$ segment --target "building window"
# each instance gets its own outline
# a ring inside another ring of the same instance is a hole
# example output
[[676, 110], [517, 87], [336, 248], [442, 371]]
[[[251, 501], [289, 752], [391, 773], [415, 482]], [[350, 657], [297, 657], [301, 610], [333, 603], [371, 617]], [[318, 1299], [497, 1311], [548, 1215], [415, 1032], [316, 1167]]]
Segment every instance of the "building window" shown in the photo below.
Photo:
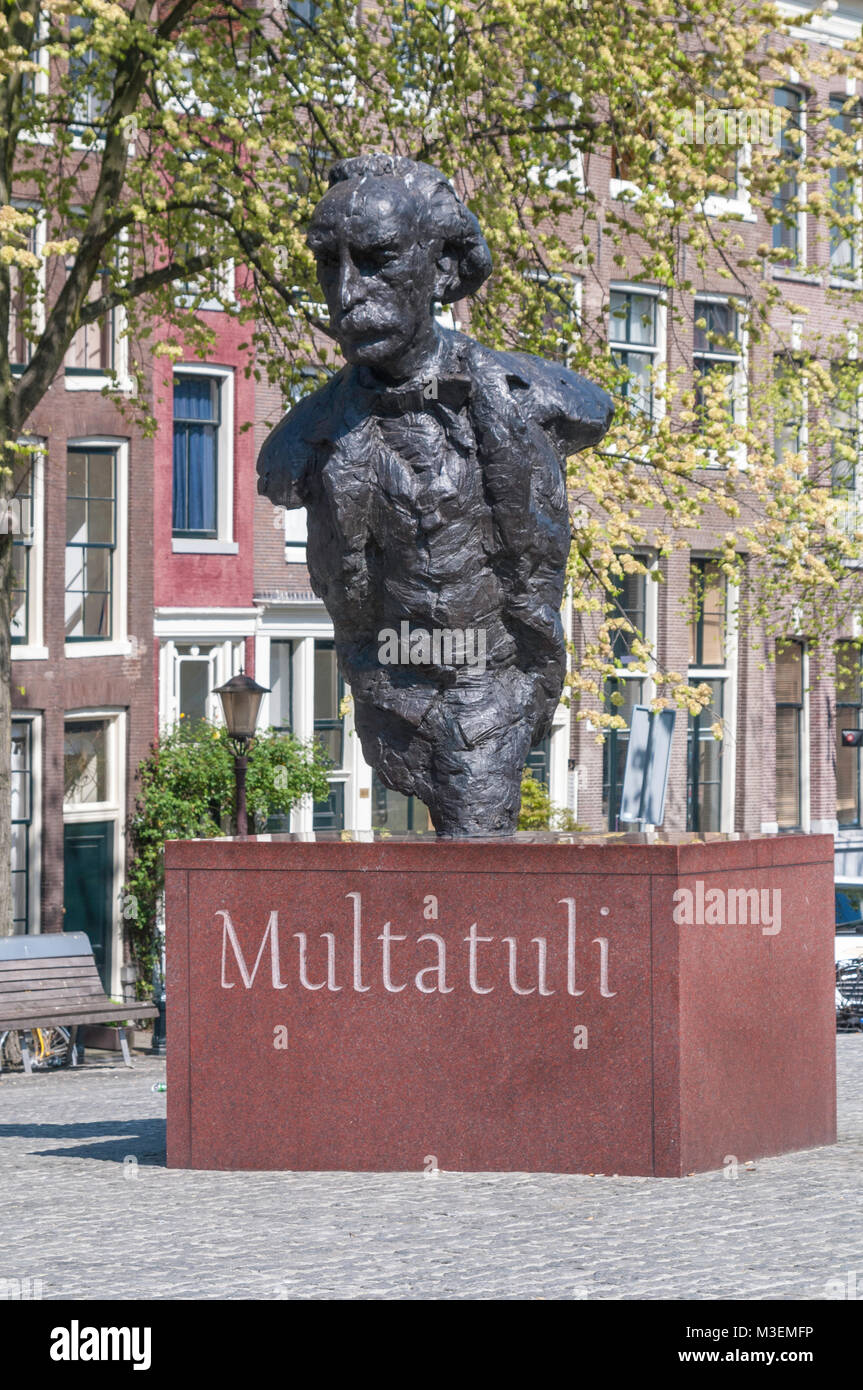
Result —
[[[539, 323], [534, 320], [534, 327], [538, 326], [547, 345], [547, 355], [552, 359], [565, 364], [570, 360], [580, 333], [580, 321], [582, 286], [581, 278], [563, 273], [550, 274], [542, 270], [533, 270], [526, 271], [526, 278], [538, 286], [537, 299], [538, 303]], [[532, 304], [528, 296], [525, 306], [529, 314], [536, 312], [536, 304]]]
[[344, 755], [344, 720], [340, 710], [344, 694], [344, 684], [338, 669], [335, 647], [333, 641], [316, 641], [314, 648], [314, 736], [321, 749], [329, 759], [333, 768], [342, 768]]
[[376, 829], [386, 829], [392, 834], [430, 831], [432, 827], [427, 807], [417, 798], [413, 796], [409, 797], [386, 787], [375, 772], [373, 772], [371, 793], [372, 799], [372, 826]]
[[303, 35], [315, 27], [322, 6], [312, 0], [288, 0], [284, 7], [284, 12], [292, 32], [297, 36]]
[[861, 423], [859, 362], [851, 361], [846, 363], [834, 363], [831, 372], [834, 393], [830, 409], [830, 423], [834, 432], [831, 442], [831, 482], [834, 493], [856, 493], [861, 449]]
[[269, 721], [271, 726], [281, 731], [291, 732], [293, 728], [293, 669], [294, 643], [290, 640], [270, 640], [270, 672]]
[[[100, 318], [79, 328], [71, 340], [65, 359], [65, 371], [68, 376], [80, 375], [103, 376], [114, 371], [116, 363], [116, 310], [111, 310]], [[107, 293], [112, 285], [109, 272], [105, 272], [95, 278], [88, 292], [87, 302], [91, 303]]]
[[860, 215], [861, 207], [860, 182], [851, 160], [857, 153], [856, 125], [859, 121], [859, 109], [854, 101], [842, 96], [832, 96], [830, 100], [830, 122], [832, 130], [836, 132], [839, 149], [836, 157], [840, 162], [830, 167], [829, 173], [831, 222], [830, 229], [830, 273], [837, 277], [855, 279], [858, 273], [860, 261]]
[[696, 715], [689, 715], [687, 755], [687, 829], [694, 832], [718, 831], [722, 829], [723, 773], [724, 742], [714, 736], [713, 726], [725, 718], [727, 674], [726, 664], [726, 623], [727, 595], [725, 578], [716, 561], [695, 557], [690, 564], [689, 682], [691, 686], [707, 684], [711, 692], [709, 703]]
[[655, 371], [660, 355], [658, 327], [658, 297], [650, 292], [611, 289], [610, 295], [609, 342], [612, 358], [628, 373], [617, 389], [620, 395], [631, 402], [634, 408], [650, 418], [654, 418], [654, 387]]
[[711, 725], [724, 717], [724, 680], [711, 680], [706, 682], [711, 688], [711, 702], [698, 714], [689, 716], [687, 755], [687, 829], [697, 833], [721, 830], [722, 803], [723, 742], [714, 737]]
[[798, 829], [802, 823], [802, 759], [804, 676], [803, 642], [795, 640], [783, 644], [776, 652], [776, 799], [777, 823], [780, 829]]
[[725, 609], [726, 603], [725, 578], [716, 562], [701, 558], [690, 561], [690, 596], [691, 600], [689, 664], [691, 668], [723, 667], [725, 663]]
[[[740, 315], [727, 299], [701, 297], [695, 299], [694, 312], [693, 360], [696, 412], [705, 424], [718, 406], [730, 422], [738, 421], [741, 411], [743, 356]], [[710, 389], [705, 389], [709, 379]]]
[[863, 822], [861, 818], [861, 749], [847, 748], [842, 745], [842, 730], [863, 728], [863, 670], [860, 645], [849, 642], [840, 642], [836, 648], [836, 810], [838, 825], [849, 827], [860, 827]]
[[212, 693], [216, 685], [214, 670], [214, 650], [211, 646], [185, 645], [180, 644], [175, 647], [176, 668], [177, 712], [178, 717], [192, 723], [208, 718], [212, 709]]
[[774, 382], [776, 386], [776, 402], [774, 410], [774, 457], [777, 464], [781, 464], [788, 454], [798, 454], [804, 451], [806, 442], [806, 386], [800, 364], [778, 355], [774, 360]]
[[79, 139], [87, 131], [99, 128], [108, 109], [109, 99], [107, 93], [100, 91], [97, 80], [98, 62], [95, 50], [87, 41], [87, 36], [92, 28], [93, 22], [90, 16], [71, 15], [69, 20], [71, 44], [69, 63], [69, 87], [72, 97], [70, 129]]
[[13, 721], [11, 733], [11, 861], [12, 931], [16, 934], [25, 933], [32, 929], [30, 894], [30, 875], [33, 847], [31, 843], [33, 822], [32, 731], [31, 721]]
[[776, 88], [773, 95], [774, 105], [781, 108], [783, 113], [781, 127], [776, 137], [777, 148], [782, 161], [785, 178], [773, 197], [773, 208], [779, 215], [773, 226], [772, 247], [786, 251], [786, 264], [796, 264], [804, 259], [802, 213], [798, 205], [800, 191], [799, 169], [803, 153], [804, 109], [801, 95], [790, 88]]
[[109, 726], [107, 720], [73, 720], [66, 723], [64, 734], [64, 805], [75, 806], [106, 803], [111, 799], [109, 781]]
[[113, 636], [114, 563], [117, 540], [117, 459], [115, 450], [107, 448], [70, 449], [67, 456], [67, 503], [65, 628], [67, 641], [108, 640]]
[[11, 636], [13, 645], [26, 645], [33, 640], [35, 623], [33, 614], [35, 521], [34, 492], [35, 473], [33, 456], [17, 458], [13, 466], [12, 494], [14, 499], [12, 575], [11, 580]]
[[607, 713], [616, 714], [626, 721], [626, 728], [606, 730], [603, 746], [603, 773], [602, 796], [603, 819], [609, 830], [617, 830], [632, 711], [636, 705], [643, 703], [644, 679], [641, 673], [629, 675], [626, 670], [631, 661], [630, 649], [634, 635], [645, 636], [647, 583], [645, 574], [629, 573], [614, 579], [615, 592], [609, 595], [613, 601], [612, 618], [625, 618], [635, 631], [619, 628], [612, 630], [612, 659], [619, 668], [619, 673], [605, 682], [605, 708]]
[[330, 783], [329, 794], [325, 800], [313, 802], [313, 831], [339, 831], [344, 829], [345, 813], [345, 785], [343, 781], [335, 781]]
[[[633, 708], [643, 703], [644, 680], [639, 677], [621, 677], [610, 678], [606, 683], [606, 712], [618, 715], [626, 721], [626, 728], [606, 730], [603, 748], [602, 810], [604, 822], [611, 831], [619, 829], [618, 819]], [[622, 703], [617, 700], [618, 695]]]
[[174, 377], [173, 416], [173, 535], [178, 537], [215, 539], [218, 535], [218, 507], [219, 435], [221, 420], [221, 381], [217, 377], [184, 375]]
[[[27, 270], [13, 264], [9, 266], [9, 327], [8, 344], [9, 360], [12, 370], [23, 370], [32, 358], [34, 341], [41, 331], [41, 315], [44, 280], [44, 263], [40, 258], [39, 265]], [[39, 256], [41, 238], [38, 211], [35, 207], [15, 205], [18, 212], [29, 212], [33, 217], [33, 225], [21, 229], [17, 242], [18, 248], [35, 257]]]

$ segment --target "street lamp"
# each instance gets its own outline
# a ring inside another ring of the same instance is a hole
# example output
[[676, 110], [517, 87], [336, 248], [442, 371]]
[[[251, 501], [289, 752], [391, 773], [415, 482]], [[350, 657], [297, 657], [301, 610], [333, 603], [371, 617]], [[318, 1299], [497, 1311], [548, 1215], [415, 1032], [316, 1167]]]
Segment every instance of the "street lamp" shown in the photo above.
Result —
[[248, 822], [246, 802], [246, 777], [248, 749], [254, 738], [261, 701], [268, 689], [259, 685], [250, 677], [242, 673], [234, 676], [214, 692], [220, 699], [230, 742], [233, 748], [236, 790], [237, 837], [244, 838], [248, 836]]

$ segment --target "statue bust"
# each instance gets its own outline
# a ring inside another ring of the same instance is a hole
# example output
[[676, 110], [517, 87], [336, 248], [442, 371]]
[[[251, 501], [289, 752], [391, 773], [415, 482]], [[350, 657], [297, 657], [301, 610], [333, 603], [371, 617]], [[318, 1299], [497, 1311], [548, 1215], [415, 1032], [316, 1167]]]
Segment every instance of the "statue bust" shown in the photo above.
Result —
[[565, 457], [602, 439], [614, 412], [609, 394], [563, 367], [526, 354], [494, 351], [436, 322], [433, 309], [473, 294], [491, 273], [491, 256], [476, 219], [441, 172], [412, 160], [378, 153], [339, 161], [329, 172], [330, 187], [315, 209], [308, 232], [333, 331], [348, 364], [293, 408], [267, 438], [258, 459], [259, 490], [278, 506], [307, 508], [309, 578], [333, 622], [339, 666], [353, 696], [356, 726], [365, 757], [386, 786], [425, 802], [439, 837], [510, 836], [517, 825], [522, 774], [530, 749], [548, 734], [567, 669], [560, 609], [571, 536], [566, 489]]

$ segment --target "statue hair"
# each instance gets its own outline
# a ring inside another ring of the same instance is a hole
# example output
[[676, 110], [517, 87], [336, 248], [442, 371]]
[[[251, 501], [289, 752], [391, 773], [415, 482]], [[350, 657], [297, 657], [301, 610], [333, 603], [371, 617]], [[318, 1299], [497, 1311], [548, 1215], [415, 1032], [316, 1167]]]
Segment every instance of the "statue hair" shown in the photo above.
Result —
[[431, 235], [442, 242], [444, 254], [452, 256], [457, 268], [451, 285], [443, 297], [443, 303], [450, 303], [475, 293], [492, 272], [491, 254], [476, 218], [459, 197], [449, 180], [438, 170], [428, 164], [381, 152], [375, 152], [338, 161], [329, 170], [329, 187], [346, 181], [382, 178], [401, 180], [411, 192], [425, 203]]

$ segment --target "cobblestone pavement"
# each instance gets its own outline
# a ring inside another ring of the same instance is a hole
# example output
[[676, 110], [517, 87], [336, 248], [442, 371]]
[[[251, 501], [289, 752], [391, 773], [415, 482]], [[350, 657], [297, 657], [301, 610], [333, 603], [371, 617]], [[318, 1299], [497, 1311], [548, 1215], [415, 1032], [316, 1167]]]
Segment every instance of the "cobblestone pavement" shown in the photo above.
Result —
[[41, 1280], [43, 1299], [407, 1298], [642, 1299], [823, 1299], [827, 1281], [857, 1275], [858, 1298], [863, 1291], [863, 1036], [839, 1037], [839, 1145], [760, 1162], [731, 1181], [720, 1172], [681, 1180], [510, 1174], [329, 1174], [181, 1172], [164, 1168], [164, 1095], [151, 1090], [164, 1073], [164, 1063], [138, 1055], [132, 1072], [91, 1053], [83, 1070], [39, 1075], [3, 1074], [0, 1084], [0, 1293], [14, 1293], [14, 1280]]

